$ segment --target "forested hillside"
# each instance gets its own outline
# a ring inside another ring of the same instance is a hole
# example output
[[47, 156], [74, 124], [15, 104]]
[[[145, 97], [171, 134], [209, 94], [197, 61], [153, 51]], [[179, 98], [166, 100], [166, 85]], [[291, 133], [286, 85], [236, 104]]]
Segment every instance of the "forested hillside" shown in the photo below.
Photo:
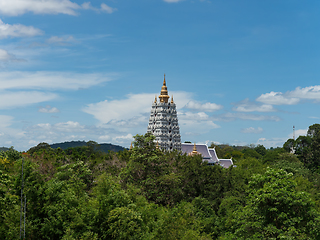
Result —
[[0, 147], [0, 151], [6, 151], [10, 149], [6, 147]]
[[[5, 152], [0, 152], [0, 239], [18, 239], [20, 232], [20, 201], [22, 181], [22, 161], [23, 165], [24, 193], [26, 197], [26, 239], [177, 239], [320, 239], [320, 147], [320, 125], [316, 124], [309, 127], [308, 135], [285, 143], [283, 148], [267, 149], [261, 145], [242, 148], [227, 146], [215, 147], [219, 157], [232, 157], [236, 166], [225, 169], [218, 165], [210, 166], [203, 162], [201, 156], [190, 156], [182, 155], [178, 152], [164, 152], [156, 148], [152, 135], [135, 135], [134, 149], [105, 153], [92, 144], [64, 150], [60, 148], [54, 149], [46, 144], [40, 144], [25, 153], [17, 152], [12, 148]], [[295, 154], [289, 152], [296, 148]]]
[[64, 150], [68, 148], [82, 147], [84, 146], [91, 145], [95, 145], [98, 151], [99, 150], [108, 153], [108, 151], [118, 152], [119, 151], [123, 151], [124, 149], [125, 148], [120, 146], [107, 143], [103, 143], [99, 144], [93, 141], [87, 141], [89, 142], [81, 141], [69, 141], [71, 142], [67, 142], [51, 144], [50, 147], [56, 149], [56, 148], [60, 148]]

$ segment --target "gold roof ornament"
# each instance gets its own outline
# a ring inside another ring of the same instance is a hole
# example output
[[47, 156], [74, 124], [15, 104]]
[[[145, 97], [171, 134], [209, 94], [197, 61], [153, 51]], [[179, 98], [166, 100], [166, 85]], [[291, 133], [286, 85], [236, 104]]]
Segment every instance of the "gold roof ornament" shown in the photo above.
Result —
[[174, 103], [173, 98], [173, 94], [171, 98], [171, 103], [173, 104]]
[[199, 154], [197, 151], [196, 144], [195, 142], [194, 145], [193, 150], [190, 154], [190, 155], [194, 155]]
[[157, 140], [156, 149], [159, 149], [159, 145]]
[[158, 102], [157, 101], [157, 95], [155, 95], [155, 98], [154, 103]]
[[163, 87], [162, 85], [160, 96], [159, 95], [160, 102], [163, 102], [168, 103], [168, 99], [170, 98], [168, 94], [166, 83], [165, 77], [165, 73], [164, 76]]
[[129, 151], [133, 149], [132, 141], [130, 147]]

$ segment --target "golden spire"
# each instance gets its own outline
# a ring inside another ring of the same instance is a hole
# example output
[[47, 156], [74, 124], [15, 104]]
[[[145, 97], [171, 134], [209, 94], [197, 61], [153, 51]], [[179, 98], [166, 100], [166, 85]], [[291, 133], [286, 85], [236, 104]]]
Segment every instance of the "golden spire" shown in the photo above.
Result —
[[168, 93], [166, 85], [165, 75], [164, 73], [164, 77], [163, 86], [162, 85], [160, 96], [159, 95], [160, 102], [163, 102], [168, 103], [168, 99], [170, 98], [168, 95]]
[[173, 94], [171, 98], [171, 103], [174, 103], [173, 98]]
[[199, 154], [197, 151], [196, 144], [195, 142], [194, 145], [193, 150], [190, 154], [190, 155], [194, 155]]
[[132, 141], [130, 147], [129, 151], [133, 149]]
[[155, 95], [155, 98], [154, 103], [158, 102], [157, 101], [157, 95]]
[[159, 145], [157, 140], [156, 149], [159, 149]]

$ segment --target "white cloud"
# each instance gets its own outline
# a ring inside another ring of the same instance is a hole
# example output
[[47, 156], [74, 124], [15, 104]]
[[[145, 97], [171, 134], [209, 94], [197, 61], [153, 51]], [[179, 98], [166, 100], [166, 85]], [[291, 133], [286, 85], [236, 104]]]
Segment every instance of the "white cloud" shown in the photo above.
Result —
[[208, 102], [203, 104], [200, 103], [195, 101], [189, 101], [185, 107], [186, 108], [199, 111], [211, 112], [222, 109], [223, 107], [224, 106], [213, 103]]
[[220, 126], [216, 124], [211, 120], [206, 120], [198, 121], [194, 119], [186, 119], [183, 117], [179, 119], [179, 123], [181, 131], [181, 133], [187, 132], [190, 136], [191, 133], [197, 133], [197, 134], [209, 132], [209, 130], [217, 128], [220, 128]]
[[256, 99], [256, 101], [262, 102], [266, 104], [277, 105], [293, 105], [299, 103], [302, 99], [320, 101], [320, 85], [315, 85], [317, 86], [311, 86], [303, 88], [299, 87], [292, 91], [289, 91], [285, 93], [280, 92], [276, 92], [270, 91], [272, 92], [268, 93], [263, 94]]
[[240, 131], [243, 133], [254, 133], [256, 134], [264, 132], [262, 131], [264, 130], [260, 127], [256, 128], [250, 127], [249, 128], [245, 128]]
[[40, 107], [38, 111], [38, 112], [45, 113], [56, 113], [60, 112], [59, 109], [55, 108], [57, 107], [52, 107], [48, 105], [45, 107]]
[[[19, 24], [16, 24], [12, 25], [3, 23], [2, 19], [1, 21], [0, 19], [0, 39], [11, 37], [30, 37], [43, 34], [43, 32], [39, 29], [35, 28], [31, 26], [27, 26]], [[1, 0], [0, 1], [0, 13], [1, 11]]]
[[[139, 118], [144, 121], [146, 120], [141, 118], [145, 114], [149, 114], [151, 109], [151, 105], [154, 100], [155, 93], [142, 93], [140, 94], [131, 94], [127, 95], [125, 99], [115, 100], [111, 101], [107, 100], [100, 102], [87, 105], [83, 110], [85, 112], [92, 115], [102, 123], [110, 123], [112, 120], [114, 124], [119, 122], [134, 118]], [[175, 101], [177, 106], [184, 106], [188, 101], [188, 93], [184, 92], [175, 92], [174, 96], [177, 96], [178, 101]]]
[[85, 126], [80, 124], [79, 122], [69, 121], [65, 122], [62, 122], [54, 124], [46, 123], [40, 123], [35, 126], [37, 128], [43, 129], [50, 130], [54, 132], [66, 132], [79, 131], [83, 131], [85, 128]]
[[[154, 99], [154, 94], [147, 94], [141, 93], [143, 94], [129, 94], [126, 99], [108, 101], [108, 100], [92, 104], [88, 104], [83, 110], [85, 112], [92, 115], [102, 123], [108, 123], [113, 120], [114, 121], [119, 121], [132, 118], [138, 115], [139, 116], [144, 113], [148, 113], [150, 110], [152, 99]], [[150, 101], [146, 100], [150, 98]]]
[[102, 141], [108, 141], [112, 138], [108, 135], [102, 135], [104, 136], [99, 136], [99, 138], [98, 139]]
[[117, 10], [116, 8], [113, 8], [109, 6], [104, 3], [103, 2], [100, 6], [100, 9], [93, 7], [90, 2], [86, 2], [81, 5], [83, 9], [88, 10], [93, 10], [97, 12], [105, 12], [109, 14], [110, 14]]
[[1, 131], [4, 127], [5, 128], [9, 127], [12, 123], [13, 117], [5, 115], [0, 115], [0, 129]]
[[13, 119], [15, 119], [11, 116], [3, 115], [0, 115], [0, 141], [3, 145], [1, 146], [5, 146], [10, 147], [12, 144], [13, 142], [16, 146], [17, 139], [21, 139], [25, 137], [25, 132], [20, 130], [11, 128], [10, 126], [14, 123]]
[[272, 105], [268, 104], [257, 105], [256, 103], [250, 102], [248, 98], [238, 103], [234, 104], [236, 106], [232, 109], [235, 111], [240, 112], [271, 112], [275, 111], [275, 110]]
[[202, 112], [195, 113], [189, 112], [182, 112], [178, 112], [179, 123], [181, 131], [181, 133], [185, 133], [187, 135], [197, 135], [203, 133], [209, 132], [211, 129], [220, 128], [220, 126], [214, 123], [206, 113]]
[[[100, 121], [100, 127], [111, 127], [120, 132], [124, 132], [132, 134], [143, 134], [146, 132], [152, 103], [156, 94], [142, 93], [140, 94], [128, 94], [125, 99], [115, 100], [107, 100], [100, 102], [87, 105], [83, 110], [85, 112], [92, 115]], [[211, 129], [218, 128], [219, 126], [213, 122], [205, 112], [186, 112], [181, 110], [190, 100], [190, 93], [184, 92], [174, 92], [175, 99], [178, 99], [175, 101], [178, 111], [178, 118], [181, 132], [189, 132], [193, 133], [198, 132], [207, 132]], [[116, 140], [120, 143], [120, 139]], [[115, 140], [112, 136], [113, 141]]]
[[21, 15], [28, 12], [32, 12], [35, 14], [63, 14], [74, 15], [78, 14], [74, 11], [80, 9], [79, 5], [68, 0], [9, 0], [11, 1], [5, 0], [0, 0], [0, 13], [5, 15], [16, 16]]
[[101, 131], [95, 128], [93, 130], [92, 128], [73, 121], [68, 121], [66, 122], [60, 122], [55, 124], [45, 123], [40, 123], [32, 126], [26, 127], [26, 131], [24, 137], [20, 143], [17, 139], [16, 142], [18, 142], [17, 146], [26, 150], [32, 146], [36, 145], [41, 142], [45, 142], [49, 143], [60, 142], [75, 140], [84, 140], [82, 139], [91, 140], [93, 136], [97, 138], [96, 134]]
[[259, 115], [255, 114], [237, 113], [228, 113], [219, 115], [213, 117], [213, 119], [224, 121], [230, 121], [238, 119], [246, 120], [261, 121], [280, 121], [280, 118], [276, 116]]
[[292, 105], [296, 104], [300, 101], [299, 98], [295, 97], [289, 97], [280, 92], [276, 92], [270, 91], [272, 92], [263, 94], [256, 99], [256, 101], [261, 102], [266, 104], [277, 105]]
[[[296, 129], [295, 132], [295, 139], [296, 139], [300, 136], [306, 136], [307, 134], [308, 129]], [[293, 138], [293, 132], [289, 134], [288, 133], [288, 138]]]
[[52, 93], [48, 93], [33, 91], [25, 92], [27, 91], [21, 91], [17, 92], [2, 92], [0, 95], [0, 109], [5, 109], [18, 107], [48, 101], [57, 98], [57, 95]]
[[6, 50], [0, 49], [0, 61], [7, 62], [5, 61], [10, 61], [13, 57], [14, 59], [14, 56], [8, 53]]
[[178, 112], [179, 119], [197, 120], [199, 121], [204, 120], [208, 120], [209, 118], [209, 117], [206, 113], [202, 112], [195, 113], [189, 112]]
[[262, 145], [267, 148], [273, 147], [274, 148], [281, 146], [283, 146], [283, 144], [288, 140], [285, 138], [273, 138], [269, 139], [265, 138], [259, 138], [257, 142], [256, 141], [256, 145]]
[[[114, 131], [114, 129], [101, 127], [91, 126], [84, 125], [78, 122], [74, 121], [67, 121], [65, 122], [59, 122], [54, 124], [46, 123], [41, 123], [31, 126], [26, 127], [24, 135], [19, 139], [14, 135], [7, 136], [7, 138], [11, 139], [15, 142], [15, 146], [21, 149], [26, 150], [31, 147], [36, 145], [41, 142], [54, 143], [76, 140], [80, 140], [87, 141], [91, 140], [99, 142], [103, 141], [104, 142], [108, 141], [114, 144], [119, 144], [122, 146], [129, 146], [132, 139], [132, 133]], [[1, 118], [0, 120], [0, 134], [1, 132]]]
[[126, 134], [128, 135], [117, 136], [112, 139], [112, 142], [118, 144], [129, 144], [127, 143], [133, 141], [133, 135], [131, 134]]
[[2, 49], [0, 49], [0, 62], [23, 62], [26, 60], [16, 58], [16, 56], [7, 52], [6, 50]]
[[106, 12], [110, 14], [117, 10], [116, 8], [113, 8], [103, 3], [101, 5], [101, 11]]
[[80, 88], [87, 88], [110, 80], [112, 79], [105, 74], [84, 74], [68, 72], [47, 72], [43, 71], [35, 72], [25, 72], [18, 71], [14, 72], [0, 72], [0, 77], [1, 81], [0, 90], [13, 89], [60, 89], [77, 90]]
[[46, 40], [47, 43], [52, 44], [61, 45], [65, 45], [69, 43], [74, 41], [74, 40], [73, 36], [65, 36], [63, 37], [53, 36]]
[[31, 12], [35, 14], [57, 14], [78, 15], [77, 10], [83, 9], [88, 10], [103, 11], [108, 13], [112, 13], [115, 9], [110, 7], [103, 3], [101, 4], [101, 8], [99, 9], [91, 6], [90, 2], [84, 2], [81, 6], [76, 3], [69, 0], [9, 0], [0, 0], [0, 13], [4, 15], [15, 16], [21, 15], [26, 13]]
[[91, 9], [89, 10], [98, 10], [92, 6], [90, 2], [86, 2], [81, 5], [83, 9], [87, 10]]
[[55, 124], [54, 126], [55, 130], [63, 132], [71, 132], [78, 131], [76, 132], [82, 131], [86, 131], [85, 126], [84, 126], [77, 122], [71, 121], [67, 121], [69, 122], [64, 122]]
[[287, 94], [291, 97], [294, 97], [302, 99], [307, 99], [319, 101], [320, 99], [320, 85], [316, 85], [316, 86], [305, 87], [305, 88], [298, 87], [293, 91], [292, 91]]

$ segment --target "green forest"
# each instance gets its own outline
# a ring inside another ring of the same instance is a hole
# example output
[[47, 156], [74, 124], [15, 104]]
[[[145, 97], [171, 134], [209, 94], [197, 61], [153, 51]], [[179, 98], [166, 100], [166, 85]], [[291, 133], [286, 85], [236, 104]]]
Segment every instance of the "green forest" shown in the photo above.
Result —
[[[18, 152], [12, 147], [6, 151], [0, 151], [0, 239], [22, 239], [25, 227], [25, 239], [61, 239], [65, 240], [96, 239], [183, 239], [187, 240], [202, 239], [320, 239], [320, 124], [315, 124], [309, 127], [306, 137], [301, 136], [295, 140], [289, 139], [282, 147], [266, 149], [263, 145], [242, 147], [224, 145], [215, 147], [219, 158], [233, 158], [234, 166], [226, 169], [218, 165], [210, 166], [199, 155], [191, 156], [183, 155], [177, 151], [166, 152], [158, 149], [151, 134], [135, 135], [132, 150], [102, 152], [97, 143], [90, 141], [84, 146], [64, 149], [51, 147], [46, 143], [41, 143], [25, 152]], [[21, 204], [25, 206], [26, 214], [21, 216]], [[21, 233], [21, 219], [26, 221]], [[21, 188], [24, 192], [21, 198]]]

